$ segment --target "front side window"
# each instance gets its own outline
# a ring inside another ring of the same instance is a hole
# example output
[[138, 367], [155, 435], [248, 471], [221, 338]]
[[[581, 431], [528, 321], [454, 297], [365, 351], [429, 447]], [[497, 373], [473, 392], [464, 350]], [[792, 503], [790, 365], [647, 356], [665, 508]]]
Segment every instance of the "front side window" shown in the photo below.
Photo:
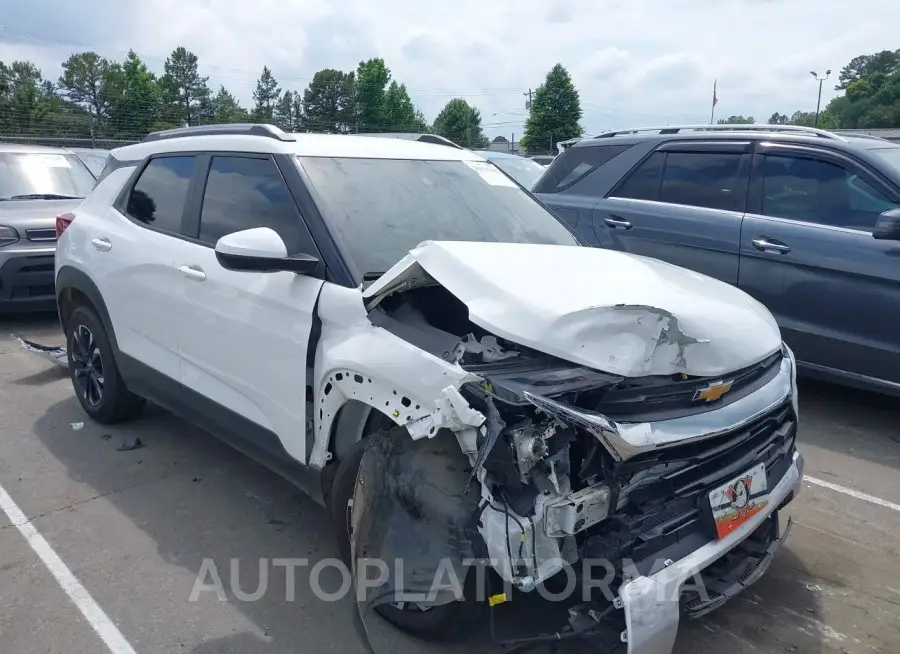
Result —
[[578, 245], [577, 239], [552, 213], [488, 162], [482, 161], [301, 157], [299, 161], [309, 180], [312, 193], [321, 213], [344, 247], [353, 264], [361, 274], [384, 272], [423, 241], [433, 240]]
[[297, 254], [300, 241], [300, 217], [294, 201], [275, 163], [271, 159], [233, 156], [214, 156], [212, 160], [206, 185], [201, 212], [199, 239], [204, 242], [213, 245], [222, 237], [233, 232], [260, 227], [269, 227], [279, 234], [285, 243], [289, 254]]
[[803, 157], [765, 156], [763, 167], [763, 192], [762, 211], [764, 215], [826, 225], [871, 231], [882, 212], [900, 206], [886, 198], [882, 193], [855, 173], [840, 165], [827, 161]]
[[82, 198], [88, 195], [94, 186], [95, 178], [81, 160], [74, 154], [56, 153], [52, 152], [0, 152], [0, 201]]
[[741, 157], [740, 153], [672, 152], [667, 154], [659, 195], [659, 201], [668, 203], [724, 210], [736, 210], [740, 201], [736, 194]]
[[130, 217], [151, 227], [173, 233], [180, 233], [182, 226], [182, 219], [188, 196], [188, 191], [196, 160], [195, 156], [168, 156], [153, 158], [141, 173], [129, 197], [126, 214]]

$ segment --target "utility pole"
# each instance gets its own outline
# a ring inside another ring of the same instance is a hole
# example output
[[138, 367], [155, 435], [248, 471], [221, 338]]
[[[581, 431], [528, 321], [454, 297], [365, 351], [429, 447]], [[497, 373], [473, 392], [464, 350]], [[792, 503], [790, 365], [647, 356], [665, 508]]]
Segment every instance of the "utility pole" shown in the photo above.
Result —
[[818, 74], [814, 71], [810, 71], [810, 73], [818, 82], [818, 95], [814, 126], [818, 128], [818, 123], [820, 111], [821, 98], [822, 90], [822, 85], [825, 80], [829, 77], [831, 73], [831, 69], [827, 69], [824, 76], [820, 78]]
[[528, 97], [525, 104], [525, 110], [530, 110], [532, 106], [533, 92], [531, 88], [527, 92], [523, 92], [523, 95]]

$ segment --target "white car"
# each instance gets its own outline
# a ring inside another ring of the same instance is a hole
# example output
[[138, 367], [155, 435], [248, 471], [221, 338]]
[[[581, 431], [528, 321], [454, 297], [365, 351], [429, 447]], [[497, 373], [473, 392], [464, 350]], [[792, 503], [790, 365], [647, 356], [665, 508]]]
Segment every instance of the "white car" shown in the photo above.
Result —
[[[567, 632], [598, 639], [601, 626], [626, 639], [631, 654], [669, 653], [679, 624], [679, 599], [691, 616], [709, 612], [762, 574], [788, 531], [777, 516], [801, 488], [802, 458], [796, 449], [797, 403], [794, 361], [767, 309], [733, 286], [648, 258], [584, 247], [562, 222], [491, 164], [470, 151], [397, 139], [285, 133], [271, 126], [224, 125], [155, 132], [141, 143], [113, 150], [95, 189], [78, 209], [57, 220], [56, 290], [74, 388], [85, 413], [104, 424], [135, 417], [146, 398], [184, 416], [270, 465], [330, 508], [342, 554], [359, 569], [360, 561], [392, 562], [386, 574], [367, 586], [359, 610], [370, 641], [380, 633], [371, 607], [395, 625], [420, 636], [444, 639], [466, 629], [487, 603], [468, 562], [488, 561], [496, 574], [487, 577], [491, 606], [509, 594], [496, 588], [497, 578], [526, 593], [569, 571], [568, 563], [607, 560], [614, 568], [609, 597], [576, 602]], [[435, 581], [448, 564], [462, 585]], [[706, 586], [688, 583], [698, 570]]]

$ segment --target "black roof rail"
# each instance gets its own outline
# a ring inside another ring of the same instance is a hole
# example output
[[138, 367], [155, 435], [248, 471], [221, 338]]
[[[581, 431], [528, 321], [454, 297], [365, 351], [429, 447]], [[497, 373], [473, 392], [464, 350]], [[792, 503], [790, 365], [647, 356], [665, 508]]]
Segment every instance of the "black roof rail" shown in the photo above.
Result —
[[282, 141], [295, 141], [296, 137], [292, 134], [287, 133], [273, 125], [265, 124], [241, 123], [233, 123], [229, 124], [218, 124], [184, 127], [152, 132], [145, 137], [142, 142], [148, 142], [192, 136], [210, 136], [233, 135], [258, 136], [276, 139]]
[[631, 128], [605, 131], [592, 138], [606, 138], [628, 134], [637, 134], [647, 132], [656, 132], [660, 134], [673, 134], [680, 133], [683, 129], [697, 132], [721, 132], [725, 131], [750, 132], [774, 132], [813, 135], [833, 140], [846, 141], [845, 138], [834, 132], [811, 127], [791, 125], [747, 124], [695, 124], [691, 125], [670, 125], [664, 126]]

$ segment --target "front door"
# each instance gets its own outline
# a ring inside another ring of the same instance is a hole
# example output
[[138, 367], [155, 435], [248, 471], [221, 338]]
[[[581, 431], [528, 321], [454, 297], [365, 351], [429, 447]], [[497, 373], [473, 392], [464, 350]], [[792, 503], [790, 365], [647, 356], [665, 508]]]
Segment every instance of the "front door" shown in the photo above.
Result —
[[875, 240], [871, 234], [880, 212], [900, 206], [891, 189], [857, 162], [823, 149], [762, 144], [754, 163], [750, 210], [744, 221], [741, 242], [740, 287], [770, 308], [799, 361], [808, 365], [900, 383], [900, 242]]
[[[220, 267], [213, 248], [220, 237], [233, 232], [258, 227], [271, 227], [284, 239], [289, 254], [317, 254], [294, 201], [274, 161], [268, 156], [213, 155], [207, 162], [208, 174], [201, 184], [202, 206], [191, 240], [181, 240], [175, 249], [173, 265], [179, 276], [177, 335], [182, 360], [181, 383], [221, 407], [223, 421], [234, 413], [256, 427], [247, 437], [264, 439], [273, 435], [288, 454], [299, 462], [306, 463], [307, 354], [321, 279], [287, 272], [235, 272]], [[259, 446], [271, 449], [270, 442], [259, 442]]]

